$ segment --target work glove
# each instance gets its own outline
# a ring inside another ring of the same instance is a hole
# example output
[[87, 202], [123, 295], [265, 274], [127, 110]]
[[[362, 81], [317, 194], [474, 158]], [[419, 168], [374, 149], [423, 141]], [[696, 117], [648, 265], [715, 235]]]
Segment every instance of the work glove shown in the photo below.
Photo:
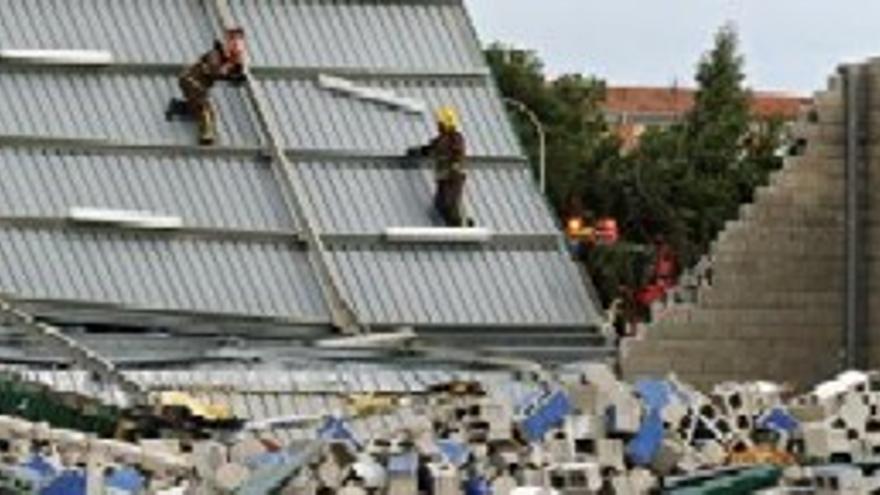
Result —
[[236, 86], [240, 86], [246, 83], [247, 79], [246, 75], [240, 66], [235, 69], [227, 76], [227, 80], [232, 84]]
[[420, 146], [414, 146], [416, 147], [411, 147], [407, 149], [406, 154], [407, 157], [414, 158], [424, 157], [426, 155], [424, 147]]

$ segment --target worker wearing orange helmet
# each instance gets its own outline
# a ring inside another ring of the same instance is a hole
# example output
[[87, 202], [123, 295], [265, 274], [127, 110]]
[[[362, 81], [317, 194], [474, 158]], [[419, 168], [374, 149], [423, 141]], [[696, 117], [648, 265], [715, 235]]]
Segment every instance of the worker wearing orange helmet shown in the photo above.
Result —
[[465, 216], [463, 209], [463, 194], [466, 177], [464, 169], [464, 162], [466, 154], [466, 144], [465, 139], [459, 128], [459, 120], [455, 109], [448, 107], [442, 107], [437, 111], [436, 116], [438, 134], [427, 145], [411, 148], [408, 152], [408, 156], [421, 156], [433, 158], [434, 162], [436, 189], [434, 200], [434, 207], [447, 226], [456, 227], [473, 226], [473, 221]]
[[172, 99], [166, 111], [166, 117], [169, 121], [176, 115], [195, 117], [198, 123], [200, 145], [212, 145], [216, 138], [216, 113], [209, 97], [209, 91], [217, 80], [224, 80], [240, 83], [244, 81], [243, 69], [245, 50], [243, 29], [232, 29], [227, 31], [225, 43], [216, 40], [213, 49], [202, 55], [195, 64], [185, 69], [178, 79], [179, 85], [185, 100]]

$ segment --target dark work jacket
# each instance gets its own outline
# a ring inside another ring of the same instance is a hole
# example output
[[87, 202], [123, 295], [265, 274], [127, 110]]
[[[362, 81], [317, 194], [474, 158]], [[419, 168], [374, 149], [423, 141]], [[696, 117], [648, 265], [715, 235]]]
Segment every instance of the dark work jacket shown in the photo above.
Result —
[[435, 176], [436, 180], [444, 180], [449, 178], [454, 171], [464, 175], [464, 160], [466, 153], [466, 145], [464, 137], [460, 132], [456, 131], [450, 132], [442, 132], [435, 137], [430, 143], [421, 149], [422, 155], [433, 158], [435, 162]]
[[229, 64], [219, 50], [214, 49], [201, 56], [198, 62], [184, 70], [180, 77], [181, 83], [187, 85], [191, 91], [204, 94], [206, 95], [217, 80], [228, 80], [241, 76], [241, 66]]

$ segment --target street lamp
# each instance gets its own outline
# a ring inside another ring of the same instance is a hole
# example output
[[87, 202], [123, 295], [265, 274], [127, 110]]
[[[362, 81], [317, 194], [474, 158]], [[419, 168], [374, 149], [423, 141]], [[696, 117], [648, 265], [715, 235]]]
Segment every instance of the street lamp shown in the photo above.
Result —
[[505, 96], [504, 101], [508, 104], [524, 114], [535, 128], [539, 139], [539, 183], [542, 194], [546, 192], [546, 147], [544, 127], [535, 113], [522, 102]]

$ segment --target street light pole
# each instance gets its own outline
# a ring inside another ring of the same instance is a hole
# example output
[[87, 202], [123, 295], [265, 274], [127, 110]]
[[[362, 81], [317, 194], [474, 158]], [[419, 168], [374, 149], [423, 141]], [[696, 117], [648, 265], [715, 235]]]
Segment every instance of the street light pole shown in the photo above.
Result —
[[508, 104], [524, 114], [535, 128], [539, 139], [539, 180], [540, 190], [543, 195], [546, 191], [546, 141], [544, 128], [537, 115], [522, 102], [505, 96], [504, 101]]

